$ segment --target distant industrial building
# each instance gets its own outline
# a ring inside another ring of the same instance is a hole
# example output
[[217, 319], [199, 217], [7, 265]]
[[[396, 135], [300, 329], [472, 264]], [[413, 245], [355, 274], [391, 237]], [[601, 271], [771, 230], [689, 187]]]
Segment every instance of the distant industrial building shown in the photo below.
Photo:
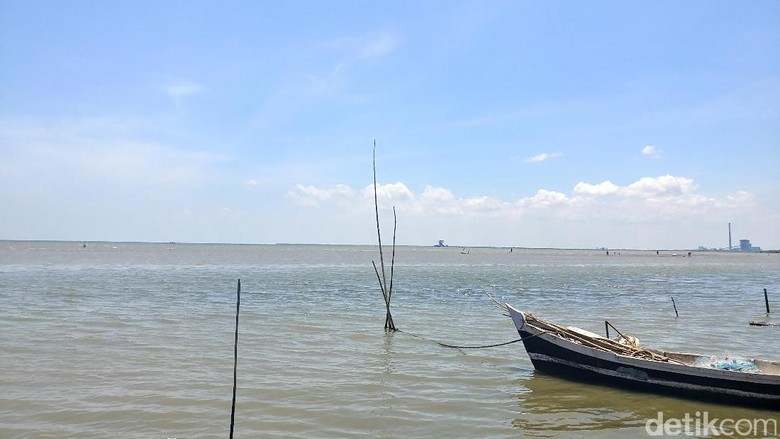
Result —
[[739, 247], [732, 246], [732, 232], [731, 223], [728, 223], [728, 248], [710, 248], [702, 246], [699, 246], [699, 251], [718, 251], [741, 252], [762, 252], [762, 249], [760, 247], [752, 245], [749, 239], [743, 239], [739, 240]]
[[744, 252], [761, 252], [761, 248], [759, 247], [753, 247], [749, 239], [742, 239], [741, 238], [740, 243], [739, 251]]

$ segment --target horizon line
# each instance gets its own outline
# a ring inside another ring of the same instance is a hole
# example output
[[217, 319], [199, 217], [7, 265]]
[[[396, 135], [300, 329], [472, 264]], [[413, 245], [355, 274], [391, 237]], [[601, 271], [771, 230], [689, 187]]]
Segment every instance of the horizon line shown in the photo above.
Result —
[[[440, 246], [433, 244], [426, 245], [420, 244], [396, 244], [396, 247], [449, 248], [486, 249], [555, 250], [610, 251], [685, 251], [706, 253], [711, 252], [738, 253], [778, 253], [780, 250], [763, 250], [756, 252], [743, 252], [737, 247], [733, 249], [700, 247], [695, 249], [691, 248], [646, 248], [624, 247], [534, 247], [514, 245], [473, 245], [451, 244]], [[127, 241], [93, 240], [49, 239], [9, 239], [1, 238], [0, 242], [46, 242], [86, 244], [93, 243], [138, 244], [157, 244], [170, 245], [174, 244], [191, 245], [246, 245], [269, 246], [341, 246], [364, 247], [376, 247], [377, 243], [367, 244], [306, 243], [283, 242], [269, 243], [214, 242], [204, 241], [200, 242], [196, 241]], [[383, 248], [389, 248], [386, 244]]]

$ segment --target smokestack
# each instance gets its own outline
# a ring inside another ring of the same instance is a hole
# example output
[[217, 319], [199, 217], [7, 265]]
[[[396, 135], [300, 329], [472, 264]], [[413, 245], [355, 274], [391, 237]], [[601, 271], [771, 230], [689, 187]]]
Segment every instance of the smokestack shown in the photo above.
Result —
[[729, 237], [729, 242], [728, 249], [731, 250], [732, 250], [732, 240], [731, 227], [731, 223], [728, 223]]

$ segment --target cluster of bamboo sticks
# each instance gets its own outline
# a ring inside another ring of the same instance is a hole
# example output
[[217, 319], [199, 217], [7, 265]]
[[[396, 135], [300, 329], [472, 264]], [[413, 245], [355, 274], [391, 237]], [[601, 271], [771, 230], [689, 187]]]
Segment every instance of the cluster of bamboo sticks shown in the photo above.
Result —
[[390, 309], [390, 302], [392, 294], [394, 269], [394, 265], [396, 242], [396, 229], [397, 221], [395, 207], [393, 207], [393, 217], [394, 221], [393, 228], [392, 255], [390, 266], [390, 279], [388, 284], [386, 274], [379, 217], [377, 190], [376, 169], [376, 140], [374, 140], [373, 149], [373, 185], [378, 243], [380, 258], [381, 275], [376, 263], [372, 261], [373, 266], [382, 292], [386, 308], [385, 330], [393, 331], [397, 330], [394, 324]]

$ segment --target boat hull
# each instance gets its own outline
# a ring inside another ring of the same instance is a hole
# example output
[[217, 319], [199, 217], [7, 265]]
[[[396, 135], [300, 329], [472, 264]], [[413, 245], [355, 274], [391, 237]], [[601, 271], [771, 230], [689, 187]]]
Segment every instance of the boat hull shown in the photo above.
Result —
[[565, 378], [647, 392], [666, 394], [713, 402], [765, 407], [780, 410], [780, 376], [720, 370], [629, 357], [588, 347], [545, 332], [525, 323], [521, 313], [522, 325], [518, 325], [518, 319], [512, 315], [534, 368], [541, 372]]

